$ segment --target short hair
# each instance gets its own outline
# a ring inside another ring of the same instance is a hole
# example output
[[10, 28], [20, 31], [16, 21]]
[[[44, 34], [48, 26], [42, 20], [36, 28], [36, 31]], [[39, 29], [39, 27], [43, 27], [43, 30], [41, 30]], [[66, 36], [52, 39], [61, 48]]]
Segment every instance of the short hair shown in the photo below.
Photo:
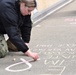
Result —
[[25, 6], [30, 7], [36, 7], [37, 5], [36, 0], [20, 0], [20, 2], [24, 2], [25, 4]]

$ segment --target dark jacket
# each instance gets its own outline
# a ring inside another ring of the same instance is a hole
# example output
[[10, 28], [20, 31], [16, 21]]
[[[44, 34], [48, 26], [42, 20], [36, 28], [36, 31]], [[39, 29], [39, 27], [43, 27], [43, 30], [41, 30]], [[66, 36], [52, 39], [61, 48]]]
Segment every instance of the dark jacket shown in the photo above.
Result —
[[[25, 41], [27, 44], [30, 40], [30, 38], [32, 23], [30, 17], [30, 15], [24, 16], [21, 15], [19, 5], [19, 1], [17, 0], [0, 0], [0, 33], [2, 34], [6, 34], [10, 37], [9, 38], [11, 41], [18, 49], [19, 50], [23, 52], [25, 52], [29, 49], [27, 45], [25, 45]], [[19, 31], [21, 32], [22, 38], [23, 39], [21, 39]]]

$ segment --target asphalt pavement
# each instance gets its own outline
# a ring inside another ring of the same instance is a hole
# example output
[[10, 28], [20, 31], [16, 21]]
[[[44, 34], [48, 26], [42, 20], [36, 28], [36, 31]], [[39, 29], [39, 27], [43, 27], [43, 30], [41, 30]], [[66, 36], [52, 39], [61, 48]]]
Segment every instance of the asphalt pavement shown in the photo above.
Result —
[[34, 62], [33, 60], [32, 62], [32, 59], [28, 57], [23, 55], [23, 53], [19, 52], [11, 52], [4, 58], [0, 59], [0, 75], [76, 75], [76, 1], [73, 1], [73, 2], [67, 5], [63, 8], [56, 12], [51, 15], [50, 15], [37, 25], [33, 27], [31, 36], [31, 40], [29, 46], [33, 52], [37, 52], [39, 54], [40, 58], [40, 59]]

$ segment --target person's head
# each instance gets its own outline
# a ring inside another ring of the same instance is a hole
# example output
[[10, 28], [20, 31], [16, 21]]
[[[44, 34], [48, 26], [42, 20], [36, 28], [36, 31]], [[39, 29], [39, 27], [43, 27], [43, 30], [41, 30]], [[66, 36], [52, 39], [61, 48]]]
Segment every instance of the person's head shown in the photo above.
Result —
[[20, 0], [20, 9], [21, 13], [23, 16], [28, 15], [32, 14], [31, 13], [31, 10], [32, 12], [37, 5], [35, 0]]

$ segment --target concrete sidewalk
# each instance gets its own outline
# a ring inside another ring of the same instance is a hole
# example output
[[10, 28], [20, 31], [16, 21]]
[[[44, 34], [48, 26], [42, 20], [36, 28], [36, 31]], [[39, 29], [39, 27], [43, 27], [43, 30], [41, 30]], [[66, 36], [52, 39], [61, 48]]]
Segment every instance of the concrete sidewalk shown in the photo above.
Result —
[[76, 75], [76, 13], [75, 15], [76, 11], [75, 5], [76, 7], [76, 1], [75, 1], [63, 8], [59, 11], [51, 15], [50, 15], [43, 21], [36, 26], [34, 28], [33, 26], [31, 40], [29, 46], [30, 47], [32, 51], [40, 53], [39, 54], [40, 58], [41, 59], [35, 62], [28, 62], [29, 60], [33, 60], [32, 59], [28, 57], [23, 55], [23, 53], [19, 52], [11, 52], [4, 58], [0, 59], [0, 75]]

